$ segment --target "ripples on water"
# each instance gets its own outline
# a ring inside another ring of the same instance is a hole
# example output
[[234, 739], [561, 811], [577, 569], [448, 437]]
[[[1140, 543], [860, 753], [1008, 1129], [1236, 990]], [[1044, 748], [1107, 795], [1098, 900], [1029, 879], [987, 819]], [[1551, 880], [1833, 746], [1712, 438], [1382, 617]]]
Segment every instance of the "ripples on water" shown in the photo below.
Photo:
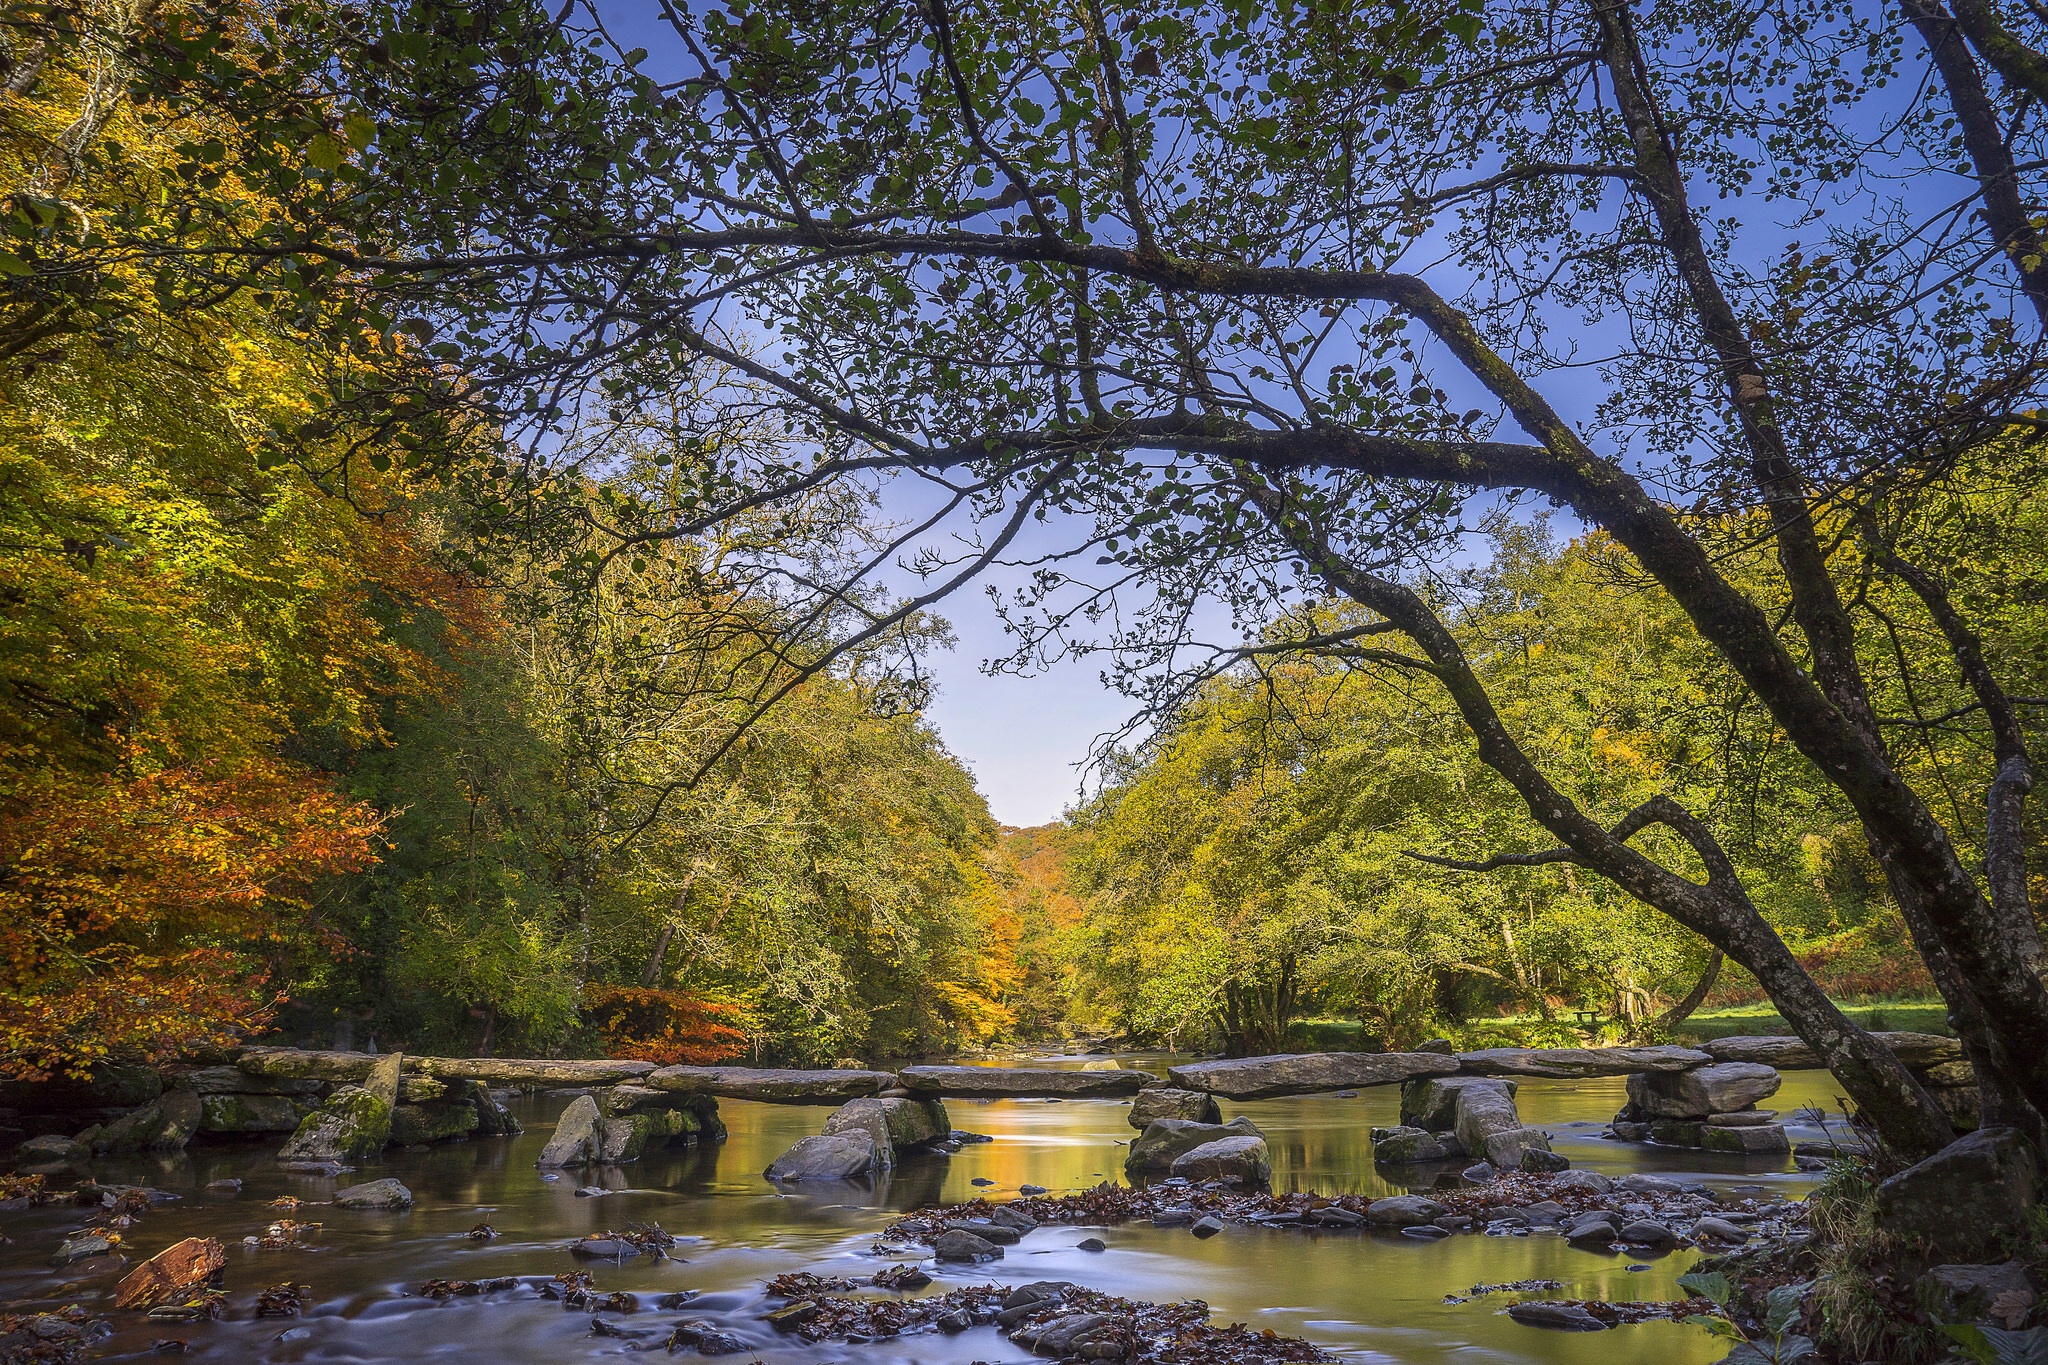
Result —
[[[200, 1359], [264, 1362], [486, 1361], [519, 1365], [645, 1358], [621, 1341], [591, 1337], [587, 1316], [523, 1295], [431, 1301], [407, 1295], [426, 1280], [549, 1275], [578, 1266], [563, 1245], [589, 1231], [653, 1221], [679, 1237], [675, 1261], [593, 1265], [601, 1291], [702, 1292], [682, 1316], [712, 1319], [772, 1361], [959, 1362], [1025, 1358], [991, 1328], [858, 1345], [794, 1343], [765, 1327], [762, 1281], [790, 1269], [863, 1277], [889, 1263], [870, 1249], [894, 1213], [929, 1203], [1012, 1196], [1026, 1182], [1060, 1193], [1121, 1176], [1127, 1104], [1113, 1101], [949, 1101], [954, 1126], [994, 1136], [951, 1157], [919, 1157], [876, 1183], [778, 1192], [759, 1173], [795, 1139], [819, 1131], [827, 1109], [722, 1102], [728, 1142], [547, 1182], [533, 1166], [564, 1098], [522, 1100], [525, 1136], [390, 1153], [339, 1183], [395, 1175], [414, 1192], [415, 1208], [396, 1214], [322, 1208], [338, 1182], [278, 1172], [272, 1144], [200, 1147], [179, 1158], [96, 1161], [96, 1178], [153, 1185], [181, 1195], [128, 1230], [131, 1251], [144, 1257], [186, 1236], [213, 1235], [228, 1245], [231, 1320], [174, 1329], [120, 1313], [107, 1355], [145, 1355], [160, 1336], [187, 1337]], [[1600, 1362], [1604, 1365], [1705, 1365], [1723, 1353], [1701, 1330], [1659, 1322], [1585, 1335], [1540, 1332], [1500, 1316], [1506, 1297], [1448, 1306], [1441, 1299], [1477, 1284], [1553, 1277], [1567, 1286], [1551, 1298], [1668, 1299], [1693, 1252], [1643, 1263], [1571, 1249], [1558, 1237], [1457, 1236], [1428, 1244], [1388, 1235], [1233, 1227], [1204, 1242], [1182, 1229], [1044, 1227], [991, 1266], [937, 1268], [932, 1294], [960, 1284], [1062, 1279], [1138, 1300], [1206, 1299], [1217, 1318], [1309, 1338], [1352, 1360], [1398, 1362]], [[1802, 1196], [1814, 1182], [1777, 1160], [1612, 1144], [1597, 1135], [1625, 1098], [1622, 1080], [1522, 1083], [1523, 1119], [1549, 1128], [1574, 1166], [1616, 1175], [1645, 1170], [1699, 1179], [1737, 1195]], [[1372, 1167], [1367, 1129], [1397, 1122], [1398, 1089], [1385, 1087], [1350, 1099], [1316, 1096], [1223, 1106], [1252, 1116], [1272, 1145], [1275, 1189], [1386, 1194], [1408, 1189]], [[105, 1259], [55, 1271], [46, 1264], [63, 1231], [83, 1225], [85, 1210], [56, 1207], [5, 1214], [0, 1295], [44, 1307], [106, 1294], [119, 1273]], [[239, 1244], [278, 1215], [266, 1203], [289, 1193], [309, 1202], [290, 1217], [324, 1223], [311, 1251], [259, 1251]], [[304, 1318], [251, 1320], [255, 1295], [285, 1280], [313, 1286]], [[1793, 1072], [1773, 1103], [1788, 1117], [1801, 1105], [1834, 1106], [1831, 1077]], [[245, 1182], [234, 1198], [202, 1193], [200, 1186], [230, 1176]], [[464, 1234], [481, 1219], [497, 1228], [499, 1239], [475, 1245]], [[1105, 1254], [1074, 1249], [1091, 1232], [1110, 1243]], [[583, 1179], [613, 1191], [600, 1199], [574, 1195]], [[638, 1317], [652, 1327], [680, 1315], [645, 1311]], [[1794, 1140], [1819, 1133], [1795, 1123]]]

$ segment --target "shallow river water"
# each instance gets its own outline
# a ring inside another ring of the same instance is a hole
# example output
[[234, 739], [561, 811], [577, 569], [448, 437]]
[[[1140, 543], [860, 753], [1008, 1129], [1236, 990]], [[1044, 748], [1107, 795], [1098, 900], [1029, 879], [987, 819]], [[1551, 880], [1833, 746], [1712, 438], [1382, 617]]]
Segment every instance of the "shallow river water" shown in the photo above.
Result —
[[[435, 1302], [413, 1294], [425, 1280], [547, 1275], [577, 1267], [564, 1243], [593, 1230], [654, 1221], [680, 1238], [672, 1262], [593, 1263], [600, 1291], [702, 1292], [682, 1314], [643, 1309], [642, 1324], [706, 1318], [755, 1347], [761, 1361], [966, 1362], [1026, 1359], [992, 1327], [874, 1343], [801, 1345], [767, 1327], [763, 1281], [791, 1269], [863, 1277], [888, 1264], [873, 1241], [895, 1214], [927, 1203], [1010, 1197], [1027, 1182], [1061, 1193], [1121, 1178], [1126, 1101], [948, 1101], [954, 1126], [994, 1137], [951, 1156], [919, 1156], [877, 1182], [776, 1190], [760, 1172], [795, 1139], [818, 1131], [828, 1110], [722, 1101], [726, 1143], [549, 1181], [533, 1166], [565, 1097], [521, 1100], [524, 1136], [401, 1151], [344, 1176], [339, 1184], [395, 1175], [417, 1200], [405, 1213], [352, 1212], [322, 1206], [338, 1182], [278, 1171], [270, 1145], [197, 1147], [179, 1158], [95, 1161], [101, 1181], [144, 1183], [181, 1195], [128, 1230], [129, 1252], [144, 1257], [186, 1236], [213, 1235], [228, 1245], [229, 1319], [176, 1328], [119, 1313], [103, 1355], [146, 1355], [157, 1338], [182, 1337], [205, 1360], [274, 1362], [483, 1361], [534, 1365], [645, 1358], [622, 1341], [592, 1336], [588, 1317], [523, 1290]], [[1643, 1261], [1573, 1249], [1555, 1236], [1456, 1236], [1432, 1243], [1373, 1233], [1232, 1227], [1204, 1242], [1182, 1228], [1045, 1226], [989, 1266], [935, 1266], [931, 1294], [964, 1284], [1062, 1279], [1137, 1300], [1205, 1299], [1215, 1319], [1308, 1338], [1349, 1360], [1413, 1363], [1600, 1362], [1616, 1365], [1705, 1365], [1724, 1347], [1696, 1328], [1661, 1321], [1579, 1336], [1522, 1327], [1501, 1314], [1511, 1294], [1446, 1305], [1478, 1283], [1557, 1278], [1566, 1288], [1533, 1298], [1670, 1299], [1694, 1252]], [[1802, 1196], [1814, 1183], [1788, 1161], [1610, 1143], [1598, 1134], [1625, 1098], [1621, 1080], [1522, 1083], [1523, 1121], [1547, 1127], [1574, 1166], [1616, 1175], [1645, 1169], [1698, 1180], [1738, 1195]], [[1318, 1096], [1224, 1105], [1225, 1117], [1246, 1113], [1269, 1137], [1276, 1189], [1385, 1194], [1409, 1188], [1372, 1164], [1367, 1129], [1397, 1122], [1398, 1088], [1382, 1088], [1348, 1099]], [[47, 1262], [63, 1233], [88, 1221], [85, 1209], [53, 1207], [8, 1213], [0, 1223], [0, 1297], [15, 1305], [103, 1304], [120, 1270], [102, 1258], [56, 1271]], [[266, 1203], [287, 1193], [309, 1202], [290, 1217], [323, 1223], [310, 1251], [258, 1250], [241, 1244], [278, 1215]], [[252, 1304], [263, 1288], [286, 1281], [311, 1285], [308, 1313], [297, 1319], [253, 1319]], [[1805, 1104], [1834, 1109], [1832, 1077], [1792, 1072], [1772, 1104], [1788, 1117]], [[246, 1182], [235, 1197], [203, 1193], [201, 1186], [228, 1176]], [[483, 1219], [501, 1236], [474, 1244], [464, 1234]], [[597, 1199], [574, 1194], [584, 1178], [613, 1191]], [[1091, 1234], [1109, 1243], [1106, 1253], [1075, 1249]], [[1819, 1130], [1794, 1122], [1795, 1141]]]

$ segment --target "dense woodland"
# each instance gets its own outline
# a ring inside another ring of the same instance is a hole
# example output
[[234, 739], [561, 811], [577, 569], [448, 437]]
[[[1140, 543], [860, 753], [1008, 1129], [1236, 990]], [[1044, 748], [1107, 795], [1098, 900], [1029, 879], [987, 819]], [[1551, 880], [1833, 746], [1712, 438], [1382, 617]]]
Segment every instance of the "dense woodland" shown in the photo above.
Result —
[[[24, 1074], [275, 1036], [361, 1045], [809, 1060], [940, 1051], [1074, 1031], [1244, 1052], [1284, 1046], [1302, 1016], [1350, 1018], [1393, 1046], [1511, 1011], [1564, 1039], [1563, 1010], [1590, 1005], [1626, 1036], [1653, 1036], [1712, 991], [1768, 995], [1898, 1153], [1926, 1154], [1950, 1133], [1920, 1084], [1827, 998], [1864, 989], [1938, 991], [1996, 1118], [2040, 1135], [2048, 1072], [2032, 743], [2047, 695], [2041, 440], [2048, 255], [2022, 189], [2041, 163], [2039, 17], [1986, 6], [1351, 4], [661, 8], [388, 0], [88, 0], [15, 6], [0, 27], [0, 594], [0, 893], [6, 1066]], [[1004, 834], [921, 712], [950, 596], [997, 569], [1017, 668], [1080, 654], [1130, 694], [1138, 736], [1097, 753], [1088, 795], [1059, 827]]]

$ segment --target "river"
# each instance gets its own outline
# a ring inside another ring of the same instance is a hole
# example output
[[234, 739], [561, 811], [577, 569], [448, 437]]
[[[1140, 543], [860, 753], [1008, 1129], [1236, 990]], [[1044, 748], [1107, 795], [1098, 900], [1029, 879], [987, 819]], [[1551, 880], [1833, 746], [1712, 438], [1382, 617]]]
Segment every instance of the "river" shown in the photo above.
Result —
[[[576, 1172], [548, 1181], [534, 1166], [564, 1096], [519, 1100], [525, 1135], [393, 1152], [341, 1182], [395, 1175], [417, 1200], [405, 1213], [352, 1212], [321, 1206], [337, 1182], [278, 1171], [272, 1145], [196, 1147], [180, 1157], [94, 1161], [98, 1180], [147, 1184], [180, 1195], [128, 1229], [128, 1249], [144, 1257], [184, 1237], [211, 1235], [229, 1245], [230, 1315], [223, 1321], [173, 1327], [120, 1313], [101, 1355], [147, 1355], [158, 1338], [184, 1338], [200, 1359], [263, 1362], [487, 1361], [521, 1365], [638, 1357], [627, 1342], [591, 1335], [589, 1320], [525, 1289], [435, 1302], [414, 1293], [425, 1280], [549, 1275], [578, 1266], [563, 1244], [590, 1231], [653, 1221], [678, 1237], [674, 1261], [594, 1265], [599, 1290], [701, 1293], [681, 1315], [649, 1307], [629, 1320], [651, 1328], [685, 1316], [711, 1320], [773, 1361], [950, 1362], [1023, 1360], [1025, 1353], [989, 1328], [872, 1343], [807, 1346], [776, 1335], [764, 1322], [763, 1281], [791, 1269], [863, 1277], [887, 1264], [873, 1239], [896, 1213], [931, 1202], [1012, 1195], [1026, 1182], [1060, 1193], [1122, 1178], [1125, 1101], [948, 1101], [953, 1126], [994, 1137], [951, 1156], [920, 1156], [874, 1184], [778, 1192], [759, 1173], [794, 1140], [818, 1130], [828, 1110], [722, 1101], [728, 1141], [586, 1175], [610, 1194], [580, 1197]], [[1573, 1249], [1556, 1236], [1458, 1236], [1431, 1243], [1386, 1234], [1231, 1227], [1206, 1242], [1177, 1227], [1042, 1227], [992, 1265], [936, 1267], [932, 1294], [960, 1284], [1065, 1279], [1132, 1299], [1208, 1301], [1216, 1319], [1311, 1339], [1346, 1359], [1412, 1365], [1598, 1361], [1605, 1365], [1706, 1365], [1725, 1349], [1698, 1328], [1660, 1321], [1578, 1336], [1523, 1327], [1501, 1314], [1511, 1294], [1446, 1305], [1476, 1284], [1550, 1277], [1566, 1287], [1535, 1298], [1669, 1299], [1694, 1252], [1643, 1261]], [[1615, 1175], [1645, 1170], [1699, 1180], [1739, 1196], [1801, 1197], [1815, 1182], [1789, 1161], [1616, 1144], [1598, 1134], [1626, 1097], [1620, 1080], [1521, 1083], [1523, 1120], [1546, 1127], [1575, 1166]], [[1367, 1129], [1397, 1122], [1397, 1088], [1225, 1105], [1225, 1118], [1245, 1113], [1268, 1135], [1277, 1189], [1399, 1194], [1410, 1188], [1372, 1164]], [[104, 1258], [54, 1270], [47, 1262], [63, 1233], [93, 1220], [85, 1209], [48, 1207], [4, 1214], [0, 1293], [19, 1312], [105, 1299], [120, 1271]], [[279, 1215], [267, 1202], [288, 1194], [308, 1202], [289, 1217], [323, 1223], [309, 1250], [260, 1250], [241, 1243]], [[1788, 1117], [1807, 1104], [1833, 1111], [1835, 1087], [1825, 1072], [1790, 1073], [1772, 1104]], [[294, 1319], [253, 1319], [255, 1295], [280, 1281], [311, 1285], [307, 1313]], [[245, 1182], [236, 1196], [207, 1193], [202, 1186], [230, 1176]], [[481, 1220], [501, 1235], [479, 1244], [465, 1235]], [[1100, 1254], [1075, 1249], [1090, 1234], [1109, 1243]], [[1820, 1136], [1811, 1124], [1793, 1122], [1793, 1140]], [[1138, 1057], [1129, 1063], [1161, 1070], [1164, 1058]]]

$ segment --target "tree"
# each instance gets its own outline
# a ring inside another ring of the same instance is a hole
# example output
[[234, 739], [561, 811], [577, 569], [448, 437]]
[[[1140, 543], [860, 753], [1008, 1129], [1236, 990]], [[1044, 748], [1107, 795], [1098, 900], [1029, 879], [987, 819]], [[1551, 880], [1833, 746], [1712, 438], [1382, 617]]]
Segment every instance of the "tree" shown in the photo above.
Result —
[[[1947, 1129], [1913, 1079], [1814, 990], [1701, 822], [1666, 793], [1623, 811], [1572, 803], [1508, 727], [1414, 576], [1452, 551], [1474, 499], [1546, 496], [1615, 538], [1852, 809], [1967, 1044], [1993, 1116], [2035, 1128], [2048, 1102], [2048, 995], [2024, 876], [2027, 731], [1953, 592], [1888, 538], [1927, 486], [1990, 441], [2031, 441], [2039, 255], [2005, 214], [2036, 135], [2023, 124], [1993, 147], [1947, 44], [1933, 86], [1876, 9], [1629, 5], [1211, 6], [1172, 11], [934, 1], [915, 13], [834, 7], [665, 10], [673, 40], [659, 56], [619, 51], [594, 11], [365, 4], [319, 35], [336, 60], [312, 79], [369, 134], [332, 187], [348, 191], [351, 228], [293, 236], [243, 256], [252, 284], [310, 263], [379, 317], [428, 316], [469, 383], [422, 394], [455, 414], [485, 408], [544, 453], [548, 426], [579, 406], [631, 410], [682, 366], [713, 358], [771, 391], [809, 458], [731, 461], [697, 489], [673, 536], [873, 468], [905, 469], [988, 529], [952, 562], [929, 559], [934, 598], [1009, 552], [1041, 513], [1079, 533], [1040, 564], [1037, 641], [1059, 643], [1119, 602], [1126, 675], [1163, 705], [1248, 648], [1334, 651], [1441, 682], [1492, 765], [1560, 843], [1527, 859], [1581, 865], [1704, 936], [1753, 973], [1900, 1151], [1930, 1151]], [[1996, 779], [1975, 794], [1989, 872], [1971, 871], [1972, 828], [1943, 821], [1896, 762], [1859, 649], [1873, 623], [1847, 582], [1869, 571], [1899, 582], [1938, 631], [2000, 754]], [[1351, 599], [1372, 616], [1341, 638], [1199, 640], [1198, 624], [1225, 616], [1249, 632], [1305, 594]], [[1767, 583], [1747, 588], [1719, 569], [1722, 548], [1760, 533], [1777, 559]], [[1659, 826], [1691, 845], [1708, 875], [1689, 878], [1630, 842]], [[1564, 366], [1599, 391], [1574, 420], [1538, 388]], [[1936, 213], [1958, 163], [1992, 223]], [[314, 222], [340, 222], [326, 181], [308, 191]], [[1599, 350], [1591, 368], [1557, 339], [1567, 324]], [[1765, 205], [1797, 206], [1798, 229], [1765, 223]]]

